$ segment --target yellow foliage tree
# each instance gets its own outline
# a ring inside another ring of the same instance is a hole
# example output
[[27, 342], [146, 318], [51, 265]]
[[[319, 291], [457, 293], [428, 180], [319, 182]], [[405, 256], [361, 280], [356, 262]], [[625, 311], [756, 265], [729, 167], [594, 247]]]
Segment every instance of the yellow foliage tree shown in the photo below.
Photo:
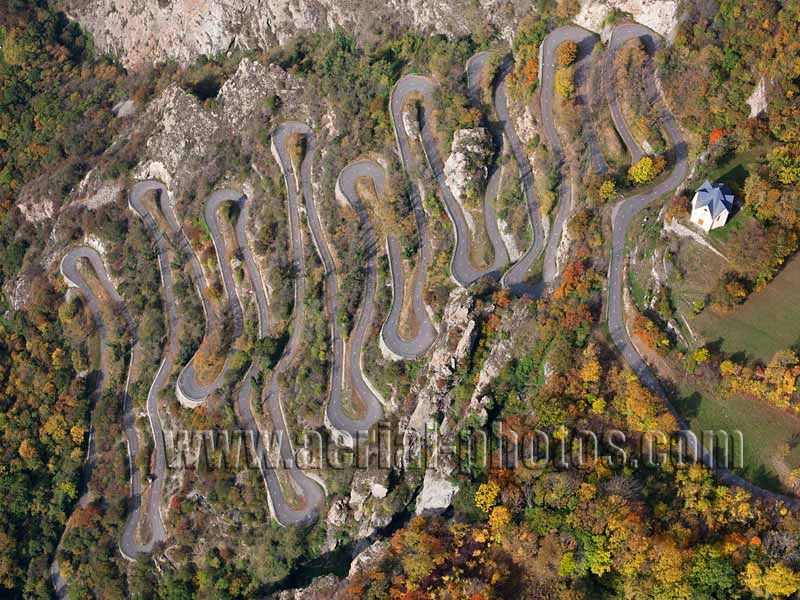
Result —
[[694, 355], [694, 359], [697, 364], [701, 364], [709, 360], [710, 356], [710, 351], [705, 347], [701, 347], [695, 351]]
[[631, 181], [637, 184], [642, 184], [651, 181], [661, 173], [665, 166], [665, 159], [662, 157], [653, 158], [648, 156], [644, 156], [634, 165], [630, 167], [628, 174]]
[[85, 434], [87, 430], [86, 427], [79, 424], [74, 424], [70, 430], [70, 435], [73, 441], [76, 445], [82, 443]]
[[601, 366], [598, 359], [594, 345], [590, 343], [584, 351], [583, 354], [585, 360], [580, 370], [580, 377], [583, 383], [587, 385], [598, 383], [600, 380], [601, 370]]
[[475, 494], [475, 506], [485, 513], [490, 513], [496, 504], [500, 489], [498, 484], [494, 481], [490, 481], [480, 485]]
[[35, 447], [26, 440], [22, 440], [20, 445], [18, 451], [21, 457], [26, 460], [30, 460], [36, 457], [37, 453]]
[[603, 201], [608, 201], [612, 199], [616, 196], [616, 185], [614, 181], [610, 179], [606, 179], [601, 185], [599, 191], [600, 199]]
[[781, 563], [768, 567], [765, 572], [757, 563], [749, 562], [741, 576], [741, 582], [757, 597], [774, 597], [783, 598], [791, 595], [800, 590], [800, 575]]
[[496, 534], [503, 532], [508, 527], [511, 522], [511, 514], [508, 508], [504, 506], [495, 506], [492, 510], [489, 520], [489, 523], [493, 533]]
[[555, 78], [555, 87], [556, 91], [562, 98], [569, 99], [573, 98], [575, 93], [575, 86], [573, 78], [573, 72], [569, 69], [559, 69]]
[[796, 573], [782, 563], [778, 563], [766, 569], [768, 570], [764, 574], [764, 590], [768, 596], [776, 596], [783, 598], [790, 596], [800, 589], [800, 574]]

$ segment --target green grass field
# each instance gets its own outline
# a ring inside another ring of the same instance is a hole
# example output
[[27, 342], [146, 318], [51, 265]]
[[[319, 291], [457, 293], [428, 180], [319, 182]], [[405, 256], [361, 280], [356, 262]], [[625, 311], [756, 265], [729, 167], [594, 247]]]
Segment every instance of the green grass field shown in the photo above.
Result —
[[[690, 429], [699, 437], [702, 431], [726, 431], [730, 436], [733, 431], [742, 431], [744, 468], [739, 470], [743, 476], [757, 485], [780, 492], [784, 491], [774, 467], [774, 461], [781, 456], [783, 446], [800, 432], [800, 420], [785, 414], [776, 408], [741, 397], [722, 399], [712, 392], [702, 390], [693, 391], [686, 384], [679, 388], [680, 398], [675, 400], [675, 407], [689, 422]], [[789, 468], [797, 468], [800, 464], [800, 446], [784, 459]]]
[[700, 333], [710, 342], [720, 341], [722, 350], [728, 354], [744, 353], [747, 357], [767, 362], [778, 350], [796, 346], [800, 341], [800, 303], [797, 298], [800, 287], [800, 257], [791, 258], [782, 271], [763, 290], [753, 293], [743, 305], [726, 314], [721, 314], [711, 310], [707, 310], [697, 317], [694, 323]]

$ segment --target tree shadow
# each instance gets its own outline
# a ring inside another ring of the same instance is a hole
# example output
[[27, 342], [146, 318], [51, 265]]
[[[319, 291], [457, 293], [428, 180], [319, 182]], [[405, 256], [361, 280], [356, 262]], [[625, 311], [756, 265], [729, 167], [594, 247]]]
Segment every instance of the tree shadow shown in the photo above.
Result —
[[778, 493], [786, 493], [778, 476], [763, 464], [746, 466], [744, 470], [745, 474], [750, 481], [760, 487]]
[[674, 403], [676, 408], [687, 420], [697, 416], [699, 413], [699, 406], [702, 400], [702, 397], [697, 391], [687, 396], [681, 395], [675, 396]]

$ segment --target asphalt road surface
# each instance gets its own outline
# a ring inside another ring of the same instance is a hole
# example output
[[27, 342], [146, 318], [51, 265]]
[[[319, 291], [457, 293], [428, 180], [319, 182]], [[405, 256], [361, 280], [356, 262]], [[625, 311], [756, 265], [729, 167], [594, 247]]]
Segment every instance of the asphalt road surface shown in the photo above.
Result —
[[[575, 66], [576, 76], [576, 89], [580, 86], [592, 51], [597, 41], [596, 35], [576, 26], [569, 25], [561, 27], [551, 32], [543, 41], [540, 52], [542, 69], [541, 90], [541, 112], [548, 142], [557, 163], [563, 163], [564, 157], [553, 114], [555, 99], [555, 75], [557, 68], [557, 49], [564, 41], [571, 40], [578, 44], [578, 59]], [[559, 203], [557, 212], [550, 230], [545, 250], [543, 273], [543, 280], [545, 287], [552, 287], [559, 274], [557, 262], [559, 246], [561, 242], [565, 223], [572, 211], [573, 194], [571, 182], [571, 172], [574, 166], [568, 165], [562, 169], [562, 179], [559, 191]], [[584, 129], [592, 130], [591, 121], [584, 106]], [[600, 154], [596, 144], [590, 144], [590, 151]]]
[[[398, 141], [402, 162], [406, 172], [411, 172], [409, 167], [414, 163], [402, 118], [403, 107], [407, 98], [413, 94], [419, 95], [422, 99], [419, 117], [422, 146], [434, 179], [444, 200], [446, 211], [453, 225], [455, 234], [455, 247], [451, 260], [451, 274], [459, 285], [468, 286], [484, 276], [494, 276], [499, 280], [504, 252], [496, 253], [494, 263], [487, 270], [477, 270], [470, 261], [470, 244], [469, 229], [461, 207], [449, 188], [444, 173], [443, 164], [429, 118], [434, 106], [433, 94], [436, 88], [436, 83], [428, 77], [411, 74], [400, 79], [394, 87], [390, 104], [390, 111]], [[503, 243], [496, 226], [486, 228], [493, 248], [503, 248]]]

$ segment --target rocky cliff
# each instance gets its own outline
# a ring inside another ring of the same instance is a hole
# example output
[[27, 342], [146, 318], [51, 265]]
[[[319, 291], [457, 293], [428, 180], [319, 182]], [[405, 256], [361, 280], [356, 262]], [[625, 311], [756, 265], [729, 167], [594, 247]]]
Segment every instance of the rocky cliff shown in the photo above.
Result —
[[510, 31], [511, 25], [531, 10], [531, 3], [525, 0], [392, 0], [378, 3], [367, 0], [62, 0], [61, 5], [67, 14], [91, 31], [98, 49], [118, 55], [126, 66], [136, 68], [148, 63], [172, 59], [184, 64], [200, 54], [213, 54], [226, 51], [232, 47], [253, 48], [268, 48], [284, 42], [297, 32], [310, 31], [342, 25], [354, 31], [378, 31], [388, 24], [404, 24], [425, 32], [462, 36], [475, 29], [477, 23], [491, 23], [500, 31]]
[[[504, 38], [510, 38], [517, 22], [534, 7], [528, 0], [389, 0], [382, 2], [367, 0], [58, 0], [66, 13], [90, 31], [99, 50], [117, 55], [127, 67], [138, 68], [150, 63], [173, 59], [181, 63], [189, 62], [199, 55], [210, 55], [236, 48], [269, 48], [285, 42], [298, 32], [312, 31], [341, 25], [353, 31], [384, 32], [387, 25], [406, 25], [425, 33], [437, 33], [455, 36], [468, 34], [483, 24], [491, 24]], [[612, 8], [627, 12], [662, 35], [667, 35], [675, 25], [678, 0], [582, 0], [577, 23], [595, 30], [602, 28], [604, 18]]]

